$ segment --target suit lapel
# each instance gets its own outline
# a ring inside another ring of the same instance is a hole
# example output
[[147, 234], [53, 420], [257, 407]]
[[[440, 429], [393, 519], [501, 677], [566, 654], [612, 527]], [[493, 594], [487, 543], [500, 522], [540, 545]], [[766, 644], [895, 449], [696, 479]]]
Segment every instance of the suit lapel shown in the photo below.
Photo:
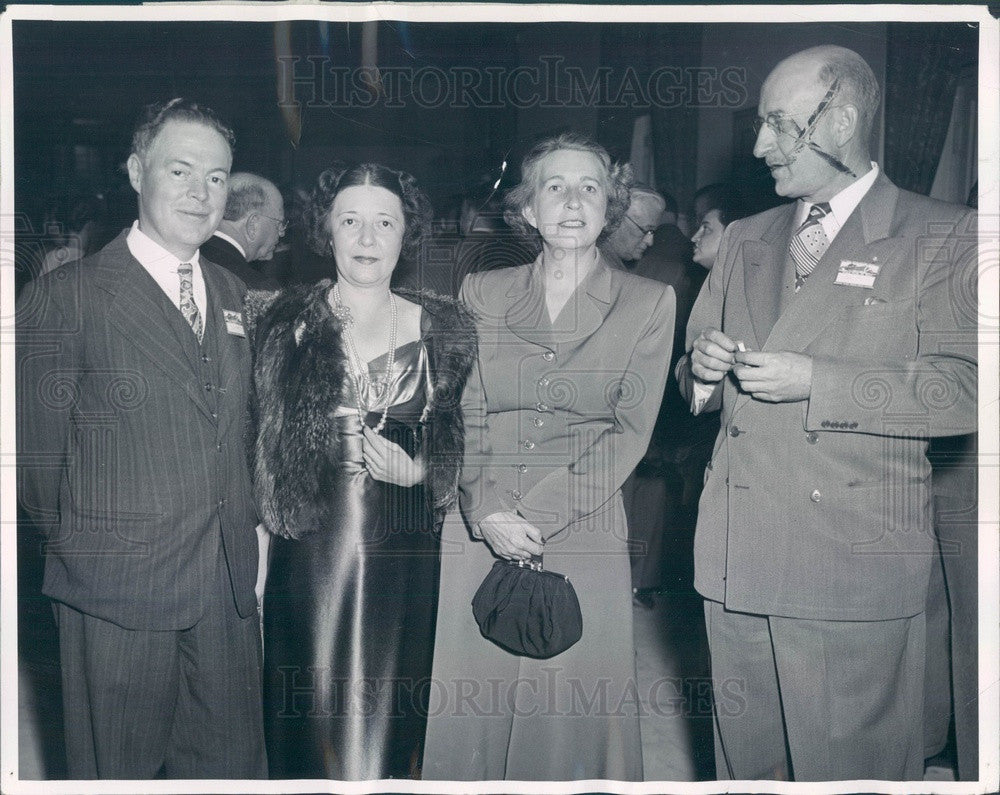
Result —
[[542, 278], [541, 257], [515, 276], [507, 292], [508, 306], [504, 320], [512, 332], [526, 341], [541, 345], [564, 344], [588, 337], [598, 329], [609, 311], [611, 300], [611, 268], [602, 255], [594, 269], [576, 289], [553, 323], [549, 320]]
[[794, 274], [787, 266], [787, 243], [794, 224], [794, 204], [791, 204], [787, 215], [780, 214], [759, 240], [748, 240], [743, 243], [741, 251], [744, 269], [745, 297], [755, 336], [755, 348], [759, 350], [764, 346], [785, 304], [784, 296], [794, 288]]
[[98, 282], [110, 295], [110, 303], [107, 314], [108, 321], [145, 357], [183, 390], [206, 416], [211, 417], [211, 410], [206, 401], [192, 361], [199, 355], [197, 341], [180, 312], [174, 307], [155, 281], [128, 250], [124, 234], [108, 246], [108, 253], [96, 265]]
[[551, 326], [548, 320], [545, 302], [540, 260], [540, 256], [534, 262], [515, 270], [505, 297], [507, 303], [504, 315], [504, 321], [512, 333], [533, 344], [546, 345], [551, 343]]
[[857, 288], [844, 287], [835, 283], [841, 262], [845, 260], [870, 260], [872, 254], [865, 249], [889, 235], [899, 190], [881, 174], [836, 236], [799, 293], [792, 298], [776, 323], [764, 347], [765, 350], [777, 351], [781, 350], [804, 351], [822, 332], [827, 325], [838, 317], [840, 308], [857, 302]]

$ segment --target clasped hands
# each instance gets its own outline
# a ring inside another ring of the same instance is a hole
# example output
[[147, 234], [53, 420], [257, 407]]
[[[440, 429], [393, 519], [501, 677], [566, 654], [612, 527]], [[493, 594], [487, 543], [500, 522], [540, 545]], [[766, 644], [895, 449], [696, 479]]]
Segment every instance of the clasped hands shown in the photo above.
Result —
[[807, 355], [788, 351], [770, 352], [740, 351], [736, 342], [717, 329], [710, 329], [702, 332], [694, 341], [691, 356], [691, 370], [696, 379], [711, 386], [722, 380], [731, 371], [742, 389], [757, 399], [768, 402], [792, 402], [806, 399], [810, 396], [812, 375], [812, 358]]
[[363, 457], [365, 465], [372, 478], [404, 487], [410, 487], [424, 481], [426, 470], [422, 457], [412, 458], [400, 446], [382, 436], [366, 425], [363, 430]]

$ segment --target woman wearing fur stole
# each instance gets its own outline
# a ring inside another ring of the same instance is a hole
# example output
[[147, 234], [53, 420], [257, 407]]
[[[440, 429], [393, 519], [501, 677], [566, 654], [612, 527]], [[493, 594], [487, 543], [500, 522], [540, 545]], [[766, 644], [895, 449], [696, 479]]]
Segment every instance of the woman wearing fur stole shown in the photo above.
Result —
[[307, 215], [312, 248], [335, 259], [337, 280], [250, 299], [256, 397], [255, 479], [263, 520], [273, 535], [264, 604], [265, 720], [271, 777], [321, 777], [353, 780], [411, 776], [418, 772], [426, 720], [438, 586], [440, 521], [455, 498], [463, 447], [463, 426], [459, 400], [477, 349], [472, 317], [456, 301], [424, 292], [389, 290], [390, 279], [399, 258], [416, 254], [429, 225], [430, 207], [411, 176], [374, 163], [324, 171], [314, 189]]

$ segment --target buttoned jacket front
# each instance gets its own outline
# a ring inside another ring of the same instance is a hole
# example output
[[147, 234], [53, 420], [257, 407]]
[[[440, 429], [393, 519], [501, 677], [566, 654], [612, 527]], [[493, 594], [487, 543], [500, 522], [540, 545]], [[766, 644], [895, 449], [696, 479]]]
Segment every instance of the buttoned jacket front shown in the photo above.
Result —
[[463, 403], [467, 444], [462, 484], [463, 510], [471, 525], [499, 510], [515, 510], [540, 528], [547, 539], [606, 504], [644, 454], [658, 411], [670, 359], [674, 305], [674, 292], [667, 286], [610, 268], [603, 260], [574, 293], [553, 323], [547, 313], [540, 261], [528, 265], [471, 275], [463, 285], [462, 298], [478, 316], [479, 368], [472, 374]]
[[[700, 331], [716, 327], [751, 350], [801, 352], [812, 357], [811, 397], [799, 402], [768, 403], [741, 391], [733, 375], [722, 380], [704, 410], [721, 409], [721, 426], [700, 504], [696, 538], [696, 587], [702, 595], [742, 612], [831, 620], [878, 620], [914, 615], [923, 610], [933, 543], [927, 437], [971, 432], [976, 427], [976, 231], [970, 211], [902, 191], [881, 174], [837, 235], [799, 293], [795, 292], [794, 264], [786, 252], [794, 224], [794, 205], [786, 205], [729, 225], [717, 261], [688, 321], [687, 351]], [[870, 285], [847, 284], [842, 274], [854, 263], [867, 264], [877, 271]], [[689, 356], [676, 369], [683, 394], [693, 397]]]

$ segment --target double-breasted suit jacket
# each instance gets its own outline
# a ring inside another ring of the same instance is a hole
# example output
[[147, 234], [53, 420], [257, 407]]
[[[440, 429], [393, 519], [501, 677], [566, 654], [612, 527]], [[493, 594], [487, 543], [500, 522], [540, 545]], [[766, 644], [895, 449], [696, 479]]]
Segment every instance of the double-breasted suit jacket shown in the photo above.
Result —
[[[540, 529], [545, 538], [544, 567], [569, 576], [580, 598], [584, 637], [572, 648], [546, 661], [513, 656], [482, 637], [472, 615], [471, 599], [495, 560], [486, 544], [473, 538], [457, 516], [444, 523], [441, 583], [432, 697], [424, 766], [425, 779], [520, 779], [641, 778], [641, 757], [634, 689], [635, 683], [627, 529], [619, 488], [645, 452], [658, 411], [669, 366], [673, 330], [674, 292], [665, 285], [611, 269], [604, 261], [581, 284], [553, 323], [547, 313], [540, 260], [528, 265], [469, 275], [461, 296], [477, 317], [479, 357], [462, 398], [467, 443], [461, 485], [461, 507], [470, 528], [496, 511], [516, 511]], [[475, 708], [464, 705], [473, 686]]]
[[47, 534], [44, 593], [78, 610], [129, 629], [164, 630], [189, 628], [200, 618], [208, 599], [218, 599], [217, 570], [221, 555], [240, 617], [252, 616], [256, 608], [254, 589], [257, 567], [256, 516], [244, 444], [251, 356], [247, 341], [239, 332], [244, 284], [225, 270], [202, 259], [209, 308], [201, 347], [184, 318], [145, 269], [131, 256], [124, 232], [96, 255], [58, 270], [27, 286], [18, 307], [19, 466], [23, 506]]
[[808, 619], [875, 620], [914, 616], [924, 609], [932, 547], [930, 468], [926, 457], [927, 437], [968, 432], [976, 429], [976, 232], [972, 212], [901, 190], [880, 174], [797, 294], [794, 289], [794, 265], [787, 253], [794, 222], [794, 205], [785, 205], [732, 224], [725, 232], [717, 262], [694, 307], [688, 326], [688, 353], [677, 366], [682, 392], [691, 399], [690, 344], [703, 329], [716, 328], [755, 351], [797, 351], [812, 357], [811, 394], [804, 402], [767, 403], [742, 392], [732, 374], [717, 385], [705, 410], [721, 407], [721, 425], [700, 503], [696, 539], [696, 587], [702, 595], [737, 611]]

